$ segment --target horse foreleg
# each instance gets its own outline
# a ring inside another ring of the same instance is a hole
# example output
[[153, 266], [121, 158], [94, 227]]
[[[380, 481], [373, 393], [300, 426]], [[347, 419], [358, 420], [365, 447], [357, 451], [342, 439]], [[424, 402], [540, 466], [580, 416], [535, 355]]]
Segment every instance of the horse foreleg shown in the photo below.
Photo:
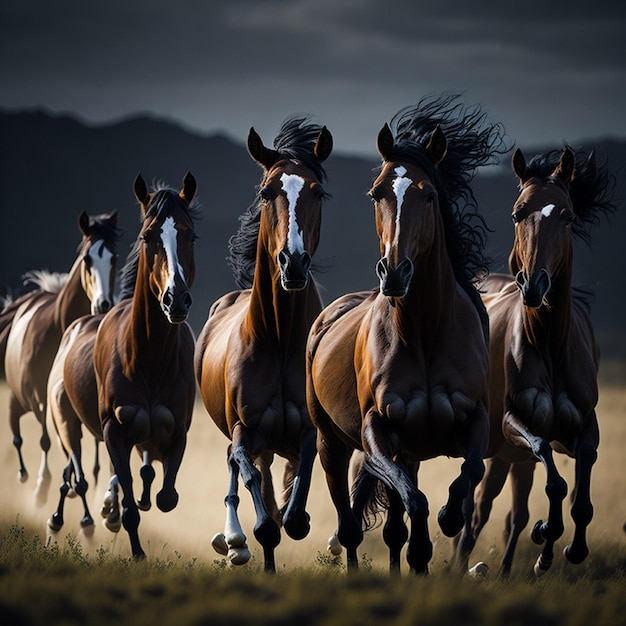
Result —
[[247, 538], [241, 526], [238, 516], [237, 511], [240, 500], [238, 494], [238, 485], [239, 469], [237, 463], [230, 461], [230, 453], [228, 461], [230, 482], [228, 493], [224, 501], [226, 508], [226, 520], [224, 533], [219, 533], [213, 537], [211, 542], [214, 549], [220, 554], [227, 557], [233, 565], [241, 565], [246, 563], [250, 560], [251, 555], [246, 542]]
[[275, 571], [274, 550], [280, 542], [280, 529], [267, 510], [261, 491], [261, 474], [255, 466], [249, 451], [249, 433], [242, 424], [238, 424], [233, 431], [233, 439], [231, 457], [231, 461], [237, 464], [244, 484], [251, 494], [257, 518], [256, 524], [253, 531], [256, 538], [263, 548], [264, 554], [264, 571]]
[[51, 445], [51, 441], [47, 429], [46, 410], [46, 406], [41, 406], [38, 412], [36, 412], [36, 416], [41, 425], [42, 430], [42, 434], [40, 438], [40, 445], [42, 453], [37, 482], [35, 487], [34, 494], [37, 506], [42, 506], [46, 503], [49, 489], [51, 482], [51, 473], [48, 464], [48, 455]]
[[101, 511], [101, 515], [104, 519], [103, 521], [106, 528], [112, 532], [118, 533], [121, 527], [121, 517], [119, 507], [119, 497], [118, 493], [119, 483], [117, 475], [113, 473], [109, 481], [108, 487], [103, 499], [103, 503]]
[[506, 544], [501, 566], [501, 575], [506, 578], [511, 571], [514, 554], [520, 534], [528, 524], [529, 518], [528, 502], [533, 481], [535, 462], [513, 463], [508, 473], [511, 479], [512, 505], [507, 518], [507, 527], [505, 533]]
[[97, 485], [100, 470], [99, 451], [100, 441], [94, 436], [94, 462], [93, 469], [94, 485]]
[[118, 423], [110, 419], [105, 425], [103, 431], [104, 439], [120, 485], [123, 491], [122, 504], [122, 523], [129, 537], [133, 557], [137, 560], [145, 558], [145, 553], [141, 546], [138, 533], [138, 528], [140, 521], [139, 511], [134, 498], [129, 458], [131, 447], [125, 442], [123, 433]]
[[11, 429], [13, 436], [13, 444], [17, 451], [19, 464], [18, 479], [21, 482], [26, 482], [28, 478], [28, 472], [25, 466], [22, 451], [23, 440], [21, 436], [20, 425], [20, 418], [26, 412], [13, 394], [11, 394], [9, 404], [9, 420]]
[[544, 523], [541, 519], [534, 525], [531, 536], [536, 544], [546, 543], [534, 567], [535, 576], [542, 576], [552, 565], [554, 544], [563, 533], [564, 528], [563, 521], [562, 503], [567, 493], [567, 484], [559, 474], [554, 461], [552, 448], [546, 440], [531, 433], [525, 425], [515, 416], [507, 410], [503, 422], [503, 431], [506, 439], [514, 445], [530, 450], [535, 457], [542, 462], [546, 470], [547, 477], [545, 491], [549, 501], [548, 521]]
[[307, 435], [300, 451], [300, 459], [288, 505], [282, 519], [285, 531], [291, 539], [300, 540], [306, 537], [310, 531], [310, 517], [306, 510], [306, 504], [310, 488], [314, 460], [317, 453], [315, 431], [311, 430]]
[[71, 478], [73, 466], [70, 460], [63, 470], [63, 482], [60, 488], [60, 496], [56, 512], [47, 520], [47, 525], [49, 529], [55, 532], [60, 531], [64, 524], [64, 505], [67, 495], [71, 488]]
[[575, 530], [573, 542], [565, 548], [564, 553], [569, 562], [576, 564], [581, 563], [587, 556], [589, 552], [586, 541], [586, 529], [593, 517], [593, 507], [590, 496], [591, 472], [597, 457], [597, 450], [599, 442], [599, 432], [595, 412], [594, 411], [583, 432], [574, 444], [576, 464], [575, 477], [575, 485], [570, 513], [575, 524]]
[[425, 495], [417, 489], [415, 481], [411, 479], [405, 470], [392, 461], [394, 452], [391, 448], [390, 424], [387, 420], [374, 411], [370, 411], [364, 416], [362, 433], [364, 444], [364, 448], [367, 454], [365, 468], [384, 483], [386, 487], [397, 492], [410, 519], [411, 529], [407, 551], [407, 561], [413, 573], [428, 574], [428, 564], [432, 556], [432, 544], [429, 537], [428, 522], [428, 502]]
[[140, 477], [142, 480], [142, 493], [137, 503], [138, 508], [143, 511], [148, 511], [151, 507], [151, 487], [155, 477], [155, 471], [152, 465], [149, 452], [146, 450], [143, 451], [143, 463], [140, 469]]

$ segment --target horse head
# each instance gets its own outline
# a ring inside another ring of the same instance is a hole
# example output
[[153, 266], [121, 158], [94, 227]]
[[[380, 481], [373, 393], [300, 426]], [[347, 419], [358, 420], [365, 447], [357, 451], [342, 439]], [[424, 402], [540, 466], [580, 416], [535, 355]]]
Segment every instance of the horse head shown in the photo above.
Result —
[[142, 243], [140, 253], [140, 265], [144, 261], [149, 276], [148, 283], [151, 291], [158, 301], [163, 312], [170, 323], [175, 324], [182, 323], [187, 319], [192, 302], [190, 290], [195, 274], [194, 247], [196, 236], [190, 207], [196, 191], [196, 181], [191, 173], [186, 173], [180, 192], [165, 188], [149, 193], [142, 177], [138, 175], [134, 183], [135, 195], [140, 204], [143, 217], [143, 223], [139, 238]]
[[114, 303], [115, 276], [117, 259], [117, 242], [121, 233], [117, 228], [118, 217], [116, 212], [90, 217], [83, 210], [79, 217], [78, 223], [83, 236], [81, 244], [81, 282], [84, 290], [91, 303], [91, 314], [106, 313]]
[[377, 148], [383, 160], [381, 171], [368, 193], [375, 206], [376, 227], [380, 243], [381, 257], [376, 266], [381, 292], [388, 297], [404, 297], [408, 291], [414, 271], [414, 261], [422, 254], [431, 248], [435, 235], [435, 222], [439, 210], [438, 195], [431, 172], [445, 156], [447, 149], [446, 137], [439, 126], [431, 133], [424, 147], [427, 160], [423, 165], [397, 152], [390, 126], [385, 124], [377, 136]]
[[560, 276], [571, 267], [572, 246], [571, 241], [571, 225], [575, 215], [569, 193], [569, 186], [574, 174], [575, 154], [569, 147], [561, 151], [559, 163], [546, 176], [534, 175], [533, 170], [528, 166], [520, 149], [516, 150], [512, 158], [512, 167], [520, 182], [520, 193], [514, 205], [512, 216], [515, 227], [515, 240], [509, 260], [510, 269], [521, 292], [524, 305], [536, 309], [542, 306], [556, 276]]
[[259, 135], [251, 127], [247, 142], [249, 155], [265, 169], [259, 192], [261, 207], [261, 231], [259, 236], [271, 259], [275, 259], [280, 277], [280, 284], [285, 291], [300, 291], [308, 285], [312, 254], [318, 249], [322, 202], [326, 195], [323, 189], [319, 165], [329, 157], [333, 145], [332, 136], [326, 127], [322, 127], [308, 156], [312, 161], [308, 163], [296, 157], [285, 155], [279, 151], [265, 147]]

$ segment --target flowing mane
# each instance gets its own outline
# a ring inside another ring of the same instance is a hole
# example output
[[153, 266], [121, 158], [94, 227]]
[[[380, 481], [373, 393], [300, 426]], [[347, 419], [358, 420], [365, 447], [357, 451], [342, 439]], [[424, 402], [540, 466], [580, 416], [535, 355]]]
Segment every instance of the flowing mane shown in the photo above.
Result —
[[[323, 126], [311, 122], [310, 117], [305, 115], [294, 115], [284, 121], [278, 134], [274, 140], [273, 146], [282, 158], [298, 161], [306, 167], [312, 170], [320, 182], [324, 182], [327, 178], [325, 170], [313, 153], [313, 148]], [[239, 218], [240, 224], [238, 230], [229, 240], [229, 253], [227, 261], [237, 285], [242, 289], [251, 288], [255, 269], [257, 241], [260, 223], [261, 201], [258, 197]]]
[[[416, 104], [401, 109], [391, 120], [390, 125], [395, 141], [395, 156], [417, 164], [431, 176], [440, 197], [440, 209], [444, 224], [448, 252], [457, 280], [466, 288], [487, 272], [489, 260], [484, 253], [486, 239], [484, 218], [477, 212], [477, 204], [470, 185], [479, 167], [499, 163], [499, 155], [506, 153], [505, 136], [501, 124], [491, 124], [479, 106], [467, 106], [460, 102], [457, 94], [447, 94], [439, 97], [431, 96], [423, 98]], [[448, 145], [445, 157], [435, 169], [426, 153], [425, 145], [430, 135], [438, 125], [444, 133]]]

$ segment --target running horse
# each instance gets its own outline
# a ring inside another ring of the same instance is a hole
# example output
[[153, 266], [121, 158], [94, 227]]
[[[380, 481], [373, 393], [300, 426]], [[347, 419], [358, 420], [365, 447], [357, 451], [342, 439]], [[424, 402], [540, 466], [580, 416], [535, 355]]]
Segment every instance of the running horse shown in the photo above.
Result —
[[[305, 395], [305, 344], [310, 325], [323, 307], [318, 289], [310, 274], [311, 259], [318, 245], [325, 175], [322, 165], [332, 151], [332, 136], [328, 130], [309, 121], [305, 115], [286, 119], [274, 141], [274, 149], [265, 147], [259, 135], [251, 128], [247, 142], [249, 154], [264, 170], [257, 201], [240, 218], [240, 230], [231, 238], [229, 262], [241, 290], [228, 293], [213, 304], [197, 342], [195, 362], [197, 381], [206, 410], [222, 433], [231, 440], [228, 459], [230, 483], [225, 502], [227, 509], [225, 531], [215, 536], [211, 544], [217, 552], [227, 556], [234, 565], [249, 561], [250, 553], [237, 515], [239, 474], [251, 494], [257, 518], [254, 533], [263, 550], [265, 571], [275, 571], [274, 551], [281, 539], [280, 524], [292, 539], [302, 539], [310, 532], [309, 516], [305, 509], [315, 454], [315, 431], [307, 413]], [[279, 508], [276, 503], [270, 469], [274, 452], [287, 460], [283, 482], [285, 503]]]
[[[192, 301], [190, 290], [195, 274], [194, 251], [194, 220], [198, 213], [192, 202], [196, 191], [196, 180], [187, 172], [180, 191], [163, 186], [149, 192], [140, 174], [134, 181], [134, 193], [141, 207], [142, 226], [125, 271], [125, 282], [133, 284], [133, 289], [123, 289], [133, 295], [122, 300], [109, 311], [99, 323], [92, 350], [92, 360], [97, 388], [97, 409], [101, 432], [115, 472], [111, 485], [122, 488], [122, 523], [129, 536], [133, 558], [138, 559], [146, 557], [138, 536], [139, 510], [134, 498], [129, 455], [135, 446], [143, 457], [145, 468], [154, 460], [161, 461], [164, 469], [162, 489], [157, 493], [156, 502], [160, 511], [171, 511], [178, 503], [175, 481], [183, 456], [195, 398], [195, 383], [193, 367], [194, 338], [191, 328], [186, 322]], [[77, 388], [81, 398], [72, 397], [73, 407], [86, 406], [78, 412], [82, 419], [89, 417], [89, 400], [84, 394], [93, 389], [93, 380], [78, 367], [70, 367], [66, 359], [63, 377], [68, 396]], [[82, 376], [88, 379], [83, 389], [78, 389]], [[82, 350], [83, 364], [91, 362]], [[73, 370], [76, 380], [69, 376]]]
[[106, 312], [113, 305], [117, 248], [120, 232], [117, 228], [117, 212], [88, 217], [84, 211], [79, 215], [78, 223], [82, 236], [77, 257], [67, 276], [54, 288], [48, 289], [49, 281], [45, 272], [33, 272], [26, 275], [41, 287], [16, 300], [17, 308], [7, 310], [7, 315], [12, 314], [4, 358], [6, 379], [9, 387], [9, 416], [13, 439], [19, 458], [19, 481], [26, 481], [28, 477], [21, 450], [20, 417], [31, 410], [41, 425], [42, 433], [40, 441], [42, 457], [35, 494], [38, 505], [45, 502], [50, 481], [47, 458], [50, 442], [46, 424], [46, 393], [48, 376], [63, 333], [73, 320], [86, 314]]
[[488, 462], [484, 479], [478, 490], [474, 518], [466, 526], [457, 546], [457, 556], [465, 565], [478, 535], [488, 519], [492, 502], [502, 489], [508, 474], [512, 485], [512, 509], [507, 517], [505, 536], [506, 545], [500, 572], [506, 577], [510, 572], [518, 537], [529, 520], [528, 501], [536, 463], [541, 461], [546, 471], [545, 490], [549, 504], [547, 522], [537, 521], [531, 535], [536, 544], [545, 544], [534, 566], [535, 576], [543, 575], [552, 565], [554, 544], [564, 532], [562, 503], [567, 493], [567, 484], [558, 471], [553, 458], [553, 449], [575, 458], [575, 484], [572, 496], [571, 515], [575, 525], [573, 541], [564, 550], [565, 557], [572, 563], [581, 563], [588, 554], [585, 531], [594, 516], [590, 493], [591, 471], [597, 457], [599, 431], [595, 408], [598, 400], [598, 352], [584, 291], [572, 287], [573, 236], [590, 243], [589, 227], [615, 210], [614, 181], [605, 164], [597, 164], [593, 153], [566, 148], [535, 156], [528, 165], [522, 151], [516, 150], [512, 159], [513, 170], [519, 181], [519, 195], [514, 204], [512, 218], [515, 225], [515, 238], [509, 258], [510, 275], [492, 274], [483, 284], [485, 304], [491, 320], [490, 372], [489, 391], [492, 446], [498, 451]]
[[[432, 550], [427, 524], [428, 504], [426, 496], [417, 488], [416, 472], [420, 461], [442, 455], [465, 458], [459, 475], [449, 487], [449, 499], [439, 512], [439, 524], [446, 536], [456, 535], [463, 525], [463, 505], [484, 473], [483, 456], [488, 446], [486, 315], [472, 281], [475, 274], [486, 271], [482, 253], [484, 230], [469, 184], [478, 166], [491, 163], [502, 140], [499, 125], [489, 125], [479, 107], [465, 107], [454, 94], [422, 99], [417, 105], [400, 110], [378, 133], [377, 146], [383, 162], [369, 193], [374, 205], [381, 257], [376, 266], [380, 289], [344, 295], [326, 307], [312, 327], [307, 348], [307, 399], [310, 415], [318, 430], [317, 448], [338, 517], [337, 540], [347, 549], [348, 569], [358, 569], [357, 549], [369, 524], [371, 508], [378, 502], [389, 510], [383, 536], [390, 552], [390, 570], [400, 571], [400, 551], [408, 539], [407, 561], [413, 573], [427, 573]], [[351, 495], [348, 481], [349, 462], [355, 449], [362, 463]], [[411, 523], [410, 537], [403, 520], [405, 510]]]

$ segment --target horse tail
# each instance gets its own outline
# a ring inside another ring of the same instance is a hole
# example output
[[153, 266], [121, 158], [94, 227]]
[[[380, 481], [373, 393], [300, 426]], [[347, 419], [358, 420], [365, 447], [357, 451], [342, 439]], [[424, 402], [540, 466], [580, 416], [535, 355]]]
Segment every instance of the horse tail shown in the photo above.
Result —
[[382, 481], [377, 478], [368, 471], [364, 463], [362, 463], [353, 484], [351, 494], [352, 506], [355, 514], [361, 518], [361, 526], [363, 531], [369, 531], [381, 525], [384, 512], [389, 508], [389, 500], [387, 489]]

